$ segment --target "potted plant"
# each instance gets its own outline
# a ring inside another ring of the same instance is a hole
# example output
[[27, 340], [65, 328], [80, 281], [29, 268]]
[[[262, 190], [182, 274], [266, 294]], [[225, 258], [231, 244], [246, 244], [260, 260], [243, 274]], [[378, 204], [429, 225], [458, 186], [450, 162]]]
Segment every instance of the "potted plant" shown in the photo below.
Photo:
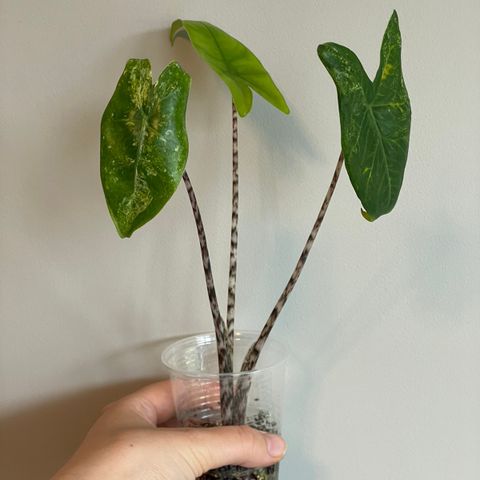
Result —
[[[330, 185], [308, 238], [291, 276], [260, 333], [235, 332], [235, 299], [238, 223], [238, 148], [237, 115], [246, 116], [252, 108], [253, 90], [283, 113], [289, 112], [285, 99], [257, 57], [241, 43], [220, 29], [206, 22], [177, 20], [171, 26], [170, 39], [172, 44], [178, 36], [186, 37], [200, 56], [223, 80], [232, 94], [232, 212], [228, 304], [225, 321], [219, 310], [204, 227], [193, 187], [186, 171], [188, 145], [185, 118], [190, 82], [190, 77], [177, 62], [170, 63], [153, 85], [149, 60], [133, 59], [129, 60], [102, 118], [101, 133], [101, 178], [109, 211], [120, 236], [127, 237], [157, 215], [171, 197], [182, 179], [187, 191], [196, 223], [215, 334], [194, 337], [173, 345], [164, 355], [164, 360], [171, 370], [179, 415], [185, 425], [241, 424], [246, 422], [266, 431], [279, 432], [278, 409], [284, 354], [280, 346], [267, 340], [281, 311], [300, 275], [326, 213], [344, 163], [353, 187], [363, 207], [361, 213], [366, 220], [373, 221], [392, 210], [399, 196], [408, 152], [411, 114], [409, 98], [403, 79], [401, 64], [401, 39], [397, 15], [394, 10], [384, 34], [380, 55], [380, 64], [373, 82], [369, 79], [356, 55], [346, 47], [333, 43], [320, 44], [317, 53], [337, 87], [341, 132], [341, 149]], [[236, 478], [273, 480], [278, 477], [278, 468], [248, 470], [237, 467], [228, 467], [204, 474], [203, 479]], [[262, 369], [258, 363], [264, 357], [266, 362]]]

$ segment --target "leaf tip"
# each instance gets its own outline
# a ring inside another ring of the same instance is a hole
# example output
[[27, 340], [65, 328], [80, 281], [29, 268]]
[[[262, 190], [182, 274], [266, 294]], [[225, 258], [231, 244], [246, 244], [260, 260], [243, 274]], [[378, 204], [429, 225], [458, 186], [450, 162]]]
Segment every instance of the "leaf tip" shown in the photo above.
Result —
[[117, 232], [120, 238], [123, 239], [130, 238], [131, 236], [131, 232], [130, 234], [126, 233], [123, 232], [117, 229]]
[[365, 219], [370, 222], [371, 222], [375, 221], [378, 217], [373, 216], [363, 209], [361, 209], [361, 213], [364, 219]]
[[162, 73], [167, 72], [174, 74], [174, 76], [180, 79], [187, 81], [190, 86], [191, 81], [191, 77], [176, 60], [172, 60], [167, 66]]
[[133, 232], [131, 229], [126, 229], [124, 225], [117, 221], [117, 219], [113, 213], [109, 205], [109, 208], [110, 214], [116, 229], [118, 235], [121, 239], [130, 238]]
[[171, 45], [173, 46], [176, 36], [178, 32], [182, 27], [183, 29], [183, 21], [180, 19], [178, 19], [173, 22], [172, 22], [170, 31], [169, 36]]
[[338, 54], [338, 45], [332, 42], [322, 44], [318, 45], [317, 50], [317, 54], [321, 61], [326, 68], [331, 62], [337, 52]]
[[317, 53], [320, 59], [322, 58], [323, 53], [325, 49], [325, 44], [321, 44], [319, 45], [318, 45], [317, 49]]
[[399, 21], [398, 14], [396, 10], [393, 10], [393, 12], [389, 20], [389, 22], [387, 28], [393, 28], [397, 30], [399, 30]]
[[151, 64], [149, 59], [145, 58], [131, 58], [127, 60], [126, 64], [125, 69], [129, 69], [137, 67], [151, 69]]

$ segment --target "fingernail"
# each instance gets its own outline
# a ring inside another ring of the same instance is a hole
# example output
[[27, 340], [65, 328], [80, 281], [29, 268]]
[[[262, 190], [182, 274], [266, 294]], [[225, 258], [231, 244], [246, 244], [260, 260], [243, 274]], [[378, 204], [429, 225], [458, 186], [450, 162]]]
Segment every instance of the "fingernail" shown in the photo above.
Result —
[[284, 456], [287, 448], [284, 440], [280, 437], [276, 435], [267, 434], [267, 449], [270, 456], [276, 458]]

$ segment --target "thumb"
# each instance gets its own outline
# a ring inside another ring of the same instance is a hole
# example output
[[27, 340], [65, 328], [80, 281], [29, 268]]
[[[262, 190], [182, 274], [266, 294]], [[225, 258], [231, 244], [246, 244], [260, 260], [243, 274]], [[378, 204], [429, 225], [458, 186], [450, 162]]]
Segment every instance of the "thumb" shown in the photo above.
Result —
[[227, 426], [223, 427], [197, 428], [185, 430], [177, 429], [177, 434], [184, 439], [178, 439], [183, 443], [186, 434], [189, 439], [189, 458], [192, 468], [200, 475], [211, 469], [227, 465], [239, 465], [245, 467], [266, 467], [278, 462], [284, 457], [287, 447], [285, 441], [279, 436], [262, 432], [247, 426]]

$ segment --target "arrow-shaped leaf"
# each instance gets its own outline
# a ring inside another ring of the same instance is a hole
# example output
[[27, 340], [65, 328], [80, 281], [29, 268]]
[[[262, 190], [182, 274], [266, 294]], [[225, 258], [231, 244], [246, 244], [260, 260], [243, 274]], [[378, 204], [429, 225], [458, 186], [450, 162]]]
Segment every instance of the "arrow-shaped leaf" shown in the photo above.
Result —
[[188, 142], [185, 124], [185, 114], [190, 84], [190, 78], [175, 61], [169, 64], [161, 74], [157, 83], [153, 85], [150, 62], [145, 59], [132, 59], [128, 61], [114, 93], [103, 115], [101, 125], [101, 179], [108, 207], [120, 237], [130, 237], [133, 232], [154, 217], [163, 207], [173, 194], [176, 189], [184, 171], [188, 152]]
[[341, 127], [341, 141], [347, 170], [353, 186], [365, 210], [364, 217], [372, 221], [392, 210], [398, 198], [403, 179], [408, 150], [411, 118], [410, 102], [403, 78], [401, 64], [401, 38], [397, 15], [394, 11], [387, 27], [382, 43], [379, 68], [373, 83], [368, 77], [357, 56], [349, 49], [334, 43], [326, 43], [318, 47], [318, 55], [332, 77], [337, 87]]
[[259, 60], [251, 51], [240, 42], [222, 30], [207, 22], [199, 21], [181, 20], [179, 19], [172, 23], [170, 34], [170, 38], [172, 45], [179, 31], [185, 30], [195, 50], [220, 77], [226, 84], [230, 90], [237, 110], [242, 117], [248, 114], [252, 107], [253, 96], [252, 89], [274, 106], [288, 115], [289, 109], [284, 98], [272, 79]]

